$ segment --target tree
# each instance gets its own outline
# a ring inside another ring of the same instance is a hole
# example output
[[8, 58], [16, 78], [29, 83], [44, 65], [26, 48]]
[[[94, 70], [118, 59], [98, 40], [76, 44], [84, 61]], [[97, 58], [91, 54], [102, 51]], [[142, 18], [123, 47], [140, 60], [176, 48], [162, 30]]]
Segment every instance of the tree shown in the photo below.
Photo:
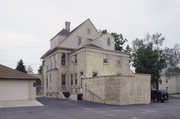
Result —
[[161, 48], [162, 44], [165, 39], [165, 38], [160, 35], [162, 34], [157, 33], [152, 35], [147, 34], [145, 38], [143, 39], [137, 39], [133, 41], [133, 51], [132, 56], [133, 66], [135, 67], [135, 71], [136, 73], [140, 73], [151, 74], [151, 84], [153, 88], [158, 89], [160, 80], [160, 74], [162, 70], [166, 67], [166, 55], [163, 51], [165, 50]]
[[42, 74], [42, 66], [43, 65], [39, 66], [38, 73], [41, 74]]
[[176, 45], [172, 48], [167, 48], [163, 51], [166, 53], [167, 61], [166, 59], [167, 63], [167, 67], [164, 72], [166, 76], [167, 75], [168, 75], [180, 73], [180, 67], [179, 69], [180, 59], [180, 45], [178, 44], [174, 44]]
[[17, 70], [22, 72], [27, 73], [25, 66], [22, 59], [20, 59], [17, 64], [16, 69]]
[[34, 73], [32, 67], [29, 65], [27, 69], [27, 73], [29, 74], [33, 74]]
[[[114, 37], [115, 43], [115, 50], [121, 51], [125, 50], [123, 48], [123, 46], [125, 43], [125, 42], [129, 41], [125, 38], [124, 38], [122, 34], [120, 34], [112, 32], [113, 33], [109, 33]], [[108, 33], [106, 29], [99, 32], [102, 34], [107, 34]]]

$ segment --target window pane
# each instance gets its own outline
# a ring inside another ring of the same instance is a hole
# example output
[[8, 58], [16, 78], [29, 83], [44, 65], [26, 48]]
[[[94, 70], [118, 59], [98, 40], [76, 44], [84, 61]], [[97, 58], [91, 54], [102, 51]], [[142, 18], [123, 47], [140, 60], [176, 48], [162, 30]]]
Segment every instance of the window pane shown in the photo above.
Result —
[[110, 46], [110, 38], [107, 38], [107, 45]]
[[118, 55], [116, 58], [116, 62], [117, 64], [121, 64], [121, 60], [119, 59], [121, 59]]
[[63, 74], [61, 80], [62, 78], [61, 82], [61, 85], [66, 85], [66, 75]]
[[78, 45], [81, 45], [82, 43], [82, 38], [79, 37], [78, 40]]
[[73, 85], [73, 74], [71, 74], [71, 85]]
[[77, 55], [75, 55], [74, 58], [75, 64], [77, 64]]
[[92, 75], [92, 77], [96, 77], [97, 76], [97, 72], [93, 72]]
[[65, 53], [62, 53], [61, 56], [61, 65], [65, 65], [66, 58]]
[[75, 80], [75, 84], [77, 84], [77, 73], [74, 74]]
[[104, 54], [103, 57], [103, 63], [108, 63], [108, 56]]

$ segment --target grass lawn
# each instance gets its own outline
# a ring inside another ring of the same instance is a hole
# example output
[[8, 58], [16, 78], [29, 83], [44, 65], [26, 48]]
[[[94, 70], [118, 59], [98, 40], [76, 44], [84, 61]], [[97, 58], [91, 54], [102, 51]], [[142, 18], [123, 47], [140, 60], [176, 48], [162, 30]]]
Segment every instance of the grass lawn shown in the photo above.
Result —
[[169, 98], [174, 99], [180, 99], [180, 93], [170, 93], [169, 96]]

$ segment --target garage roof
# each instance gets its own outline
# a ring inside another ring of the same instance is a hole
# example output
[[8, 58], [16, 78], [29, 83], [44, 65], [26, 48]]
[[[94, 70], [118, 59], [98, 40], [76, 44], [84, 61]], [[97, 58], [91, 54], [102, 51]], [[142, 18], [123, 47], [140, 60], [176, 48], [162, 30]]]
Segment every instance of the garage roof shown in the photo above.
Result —
[[40, 80], [38, 78], [25, 73], [15, 70], [0, 64], [0, 79], [8, 79], [23, 80]]

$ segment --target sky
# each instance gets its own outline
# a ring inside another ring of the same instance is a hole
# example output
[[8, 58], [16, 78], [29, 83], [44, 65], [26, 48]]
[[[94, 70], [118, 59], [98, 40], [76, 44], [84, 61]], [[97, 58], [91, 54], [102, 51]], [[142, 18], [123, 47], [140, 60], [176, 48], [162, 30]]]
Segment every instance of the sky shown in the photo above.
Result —
[[131, 44], [134, 39], [139, 38], [144, 38], [147, 33], [153, 34], [157, 32], [161, 33], [166, 39], [164, 42], [164, 47], [172, 47], [176, 44], [180, 44], [180, 0], [0, 0], [0, 64], [2, 64], [12, 68], [15, 68], [19, 59], [23, 59], [26, 66], [32, 66], [34, 73], [37, 73], [37, 68], [41, 65], [41, 61], [40, 57], [50, 48], [50, 39], [63, 28], [65, 27], [65, 21], [71, 21], [71, 30], [90, 17], [91, 20], [98, 30], [106, 29], [110, 32], [122, 33], [124, 37], [128, 39], [128, 43], [126, 44]]

